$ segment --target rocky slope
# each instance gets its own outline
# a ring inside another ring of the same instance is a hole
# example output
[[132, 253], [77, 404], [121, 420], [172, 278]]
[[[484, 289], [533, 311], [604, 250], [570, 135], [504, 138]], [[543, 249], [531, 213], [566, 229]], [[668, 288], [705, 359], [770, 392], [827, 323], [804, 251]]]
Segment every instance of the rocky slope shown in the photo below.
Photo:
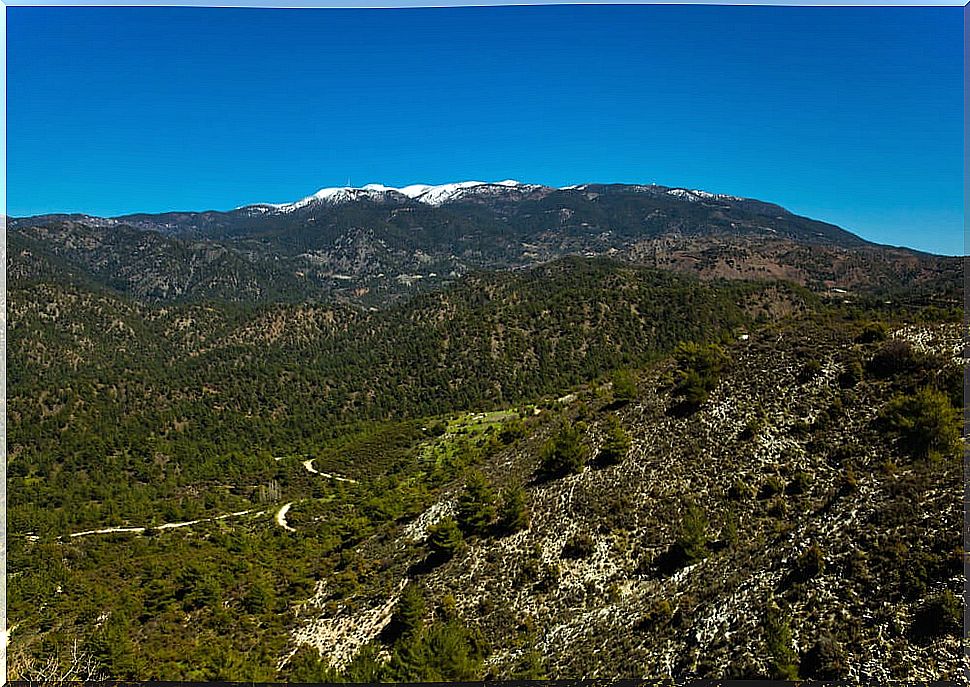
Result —
[[[482, 468], [496, 486], [526, 485], [532, 524], [515, 534], [471, 537], [465, 549], [443, 564], [425, 565], [428, 527], [455, 512], [462, 485], [446, 492], [426, 513], [393, 534], [366, 542], [357, 553], [382, 563], [357, 594], [345, 599], [322, 582], [293, 635], [294, 651], [303, 643], [314, 647], [334, 666], [345, 669], [365, 644], [380, 645], [402, 587], [416, 583], [429, 603], [424, 622], [455, 615], [492, 641], [483, 672], [507, 678], [531, 660], [553, 677], [641, 677], [696, 676], [750, 678], [792, 676], [873, 680], [958, 679], [967, 667], [955, 613], [944, 623], [938, 608], [947, 591], [959, 599], [962, 591], [962, 481], [959, 456], [916, 458], [879, 422], [893, 398], [929, 383], [959, 394], [965, 357], [959, 325], [899, 327], [887, 342], [867, 343], [858, 331], [802, 323], [797, 327], [768, 327], [729, 346], [731, 362], [707, 400], [691, 414], [678, 413], [670, 389], [676, 363], [664, 362], [641, 372], [636, 400], [618, 407], [604, 387], [590, 387], [527, 418], [529, 433]], [[591, 459], [580, 473], [552, 480], [535, 477], [541, 445], [562, 423], [581, 423]], [[608, 414], [615, 414], [633, 442], [620, 464], [604, 467], [595, 461]], [[683, 561], [677, 548], [689, 503], [701, 509], [707, 548], [699, 560]], [[889, 375], [879, 364], [889, 350], [906, 359]], [[865, 371], [859, 380], [845, 373], [860, 363]]]

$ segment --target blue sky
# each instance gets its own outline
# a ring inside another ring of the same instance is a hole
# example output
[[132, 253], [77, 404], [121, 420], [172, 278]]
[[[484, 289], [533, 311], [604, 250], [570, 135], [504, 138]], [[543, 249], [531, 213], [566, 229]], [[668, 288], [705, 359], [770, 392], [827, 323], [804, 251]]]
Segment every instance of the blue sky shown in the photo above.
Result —
[[478, 8], [352, 10], [169, 8], [7, 8], [8, 215], [18, 216], [60, 210], [111, 216], [134, 211], [226, 209], [252, 202], [286, 202], [328, 186], [376, 182], [394, 185], [511, 178], [556, 186], [589, 181], [658, 183], [761, 198], [845, 227], [871, 240], [949, 254], [963, 254], [963, 17], [961, 8], [836, 8], [657, 6], [538, 6]]

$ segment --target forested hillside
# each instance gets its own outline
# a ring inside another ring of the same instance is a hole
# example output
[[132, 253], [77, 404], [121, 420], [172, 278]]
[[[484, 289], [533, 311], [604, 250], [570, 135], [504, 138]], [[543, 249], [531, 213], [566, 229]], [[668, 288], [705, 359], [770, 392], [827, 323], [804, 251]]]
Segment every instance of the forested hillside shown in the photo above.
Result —
[[764, 283], [714, 283], [602, 261], [570, 259], [529, 272], [484, 274], [467, 278], [451, 290], [426, 294], [385, 312], [362, 312], [339, 306], [279, 305], [253, 308], [205, 305], [159, 306], [52, 282], [36, 285], [10, 301], [9, 474], [18, 486], [10, 502], [11, 525], [33, 531], [102, 523], [106, 499], [117, 517], [124, 518], [127, 501], [141, 494], [142, 505], [178, 495], [182, 486], [220, 478], [228, 464], [252, 459], [253, 454], [308, 452], [358, 421], [412, 418], [470, 408], [496, 408], [560, 391], [620, 366], [639, 363], [672, 349], [678, 341], [715, 338], [756, 321], [805, 310], [814, 297], [795, 287]]
[[9, 238], [7, 321], [8, 665], [10, 678], [232, 681], [425, 681], [552, 677], [956, 679], [967, 666], [961, 652], [963, 343], [962, 260], [873, 245], [840, 229], [758, 201], [665, 187], [588, 185], [563, 189], [506, 183], [419, 189], [327, 189], [294, 204], [249, 206], [235, 211], [100, 218], [56, 216], [15, 220]]
[[148, 434], [155, 451], [72, 464], [73, 454], [19, 476], [27, 451], [11, 460], [10, 608], [13, 675], [35, 675], [49, 655], [69, 667], [74, 639], [95, 674], [126, 678], [211, 680], [413, 680], [597, 676], [826, 677], [954, 679], [960, 672], [961, 517], [960, 418], [963, 362], [959, 324], [942, 324], [933, 310], [874, 321], [858, 310], [818, 309], [803, 315], [729, 331], [703, 344], [685, 344], [563, 394], [490, 412], [451, 412], [405, 420], [381, 420], [308, 432], [288, 450], [271, 450], [241, 422], [236, 452], [199, 445], [195, 456], [164, 454], [158, 446], [191, 446], [194, 441]]

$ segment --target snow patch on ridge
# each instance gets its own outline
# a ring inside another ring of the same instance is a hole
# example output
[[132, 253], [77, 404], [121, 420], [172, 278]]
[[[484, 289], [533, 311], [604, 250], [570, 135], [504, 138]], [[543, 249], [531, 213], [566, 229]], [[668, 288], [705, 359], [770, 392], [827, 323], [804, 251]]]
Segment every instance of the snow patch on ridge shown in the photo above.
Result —
[[[370, 183], [360, 187], [328, 187], [294, 202], [281, 204], [261, 203], [244, 206], [236, 210], [248, 210], [252, 213], [290, 213], [311, 205], [319, 204], [332, 206], [366, 199], [379, 202], [396, 199], [402, 201], [409, 199], [433, 206], [438, 206], [470, 197], [499, 196], [510, 191], [527, 193], [548, 187], [536, 184], [527, 184], [511, 178], [496, 182], [488, 182], [473, 180], [436, 185], [424, 184], [413, 184], [402, 187], [393, 187], [378, 183]], [[630, 187], [635, 191], [661, 193], [676, 197], [687, 202], [699, 202], [705, 200], [740, 201], [744, 199], [733, 195], [711, 193], [704, 190], [635, 185]], [[591, 184], [576, 184], [562, 187], [558, 190], [587, 190]]]
[[742, 198], [730, 195], [722, 194], [716, 194], [701, 190], [692, 190], [680, 188], [675, 188], [667, 191], [666, 194], [678, 197], [689, 202], [696, 202], [709, 199], [718, 200], [741, 201]]
[[366, 199], [381, 201], [399, 195], [433, 206], [437, 206], [460, 199], [467, 194], [476, 195], [489, 195], [501, 193], [513, 189], [527, 192], [541, 188], [541, 185], [526, 184], [511, 179], [497, 182], [467, 181], [438, 185], [414, 184], [399, 188], [377, 183], [369, 183], [362, 187], [330, 187], [321, 189], [311, 195], [291, 203], [281, 204], [261, 203], [245, 206], [236, 209], [249, 209], [254, 212], [274, 212], [289, 213], [314, 204], [336, 205]]

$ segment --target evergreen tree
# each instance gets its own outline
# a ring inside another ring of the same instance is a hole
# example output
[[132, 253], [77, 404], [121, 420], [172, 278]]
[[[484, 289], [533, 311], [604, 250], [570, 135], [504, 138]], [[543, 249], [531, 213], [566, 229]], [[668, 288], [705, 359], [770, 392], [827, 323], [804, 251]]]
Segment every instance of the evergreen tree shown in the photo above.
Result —
[[574, 425], [564, 425], [557, 435], [543, 446], [541, 453], [541, 461], [540, 470], [543, 475], [553, 478], [575, 473], [581, 470], [587, 456], [587, 449], [582, 440], [582, 430], [586, 428], [581, 422]]
[[703, 510], [696, 504], [691, 501], [684, 510], [678, 533], [676, 545], [685, 562], [689, 564], [696, 562], [707, 556], [709, 539], [707, 534], [708, 520]]
[[764, 627], [766, 648], [771, 659], [769, 664], [771, 672], [771, 679], [780, 680], [795, 680], [799, 678], [798, 673], [797, 656], [792, 645], [792, 636], [789, 622], [775, 602], [771, 600], [766, 610], [764, 620]]
[[461, 531], [453, 517], [447, 517], [429, 528], [429, 544], [432, 552], [438, 555], [449, 558], [461, 552], [464, 548], [464, 542]]
[[600, 450], [600, 459], [607, 464], [613, 464], [621, 462], [626, 457], [631, 445], [631, 441], [630, 437], [623, 429], [618, 418], [614, 415], [608, 415], [606, 422], [607, 424], [605, 440]]
[[528, 527], [530, 522], [530, 513], [527, 505], [525, 491], [520, 485], [505, 488], [502, 493], [502, 503], [498, 522], [500, 530], [504, 533], [511, 534]]
[[455, 620], [426, 627], [414, 636], [403, 638], [395, 644], [388, 670], [397, 681], [468, 681], [480, 678], [487, 646], [480, 632], [471, 630]]
[[457, 522], [462, 531], [468, 534], [486, 535], [494, 520], [496, 513], [494, 491], [487, 479], [482, 473], [476, 470], [471, 474], [466, 482], [464, 490], [458, 500], [457, 515]]
[[419, 630], [422, 626], [426, 610], [426, 604], [421, 590], [416, 583], [411, 582], [406, 585], [394, 609], [391, 622], [398, 628], [403, 635], [411, 634]]
[[637, 398], [637, 387], [634, 375], [628, 369], [621, 369], [614, 372], [612, 379], [612, 389], [614, 402], [621, 404], [629, 403]]
[[946, 394], [931, 388], [924, 388], [914, 395], [898, 397], [891, 402], [883, 413], [883, 421], [888, 428], [899, 436], [903, 445], [915, 457], [924, 458], [936, 453], [945, 454], [952, 453], [957, 445], [962, 424], [959, 412], [952, 406]]

